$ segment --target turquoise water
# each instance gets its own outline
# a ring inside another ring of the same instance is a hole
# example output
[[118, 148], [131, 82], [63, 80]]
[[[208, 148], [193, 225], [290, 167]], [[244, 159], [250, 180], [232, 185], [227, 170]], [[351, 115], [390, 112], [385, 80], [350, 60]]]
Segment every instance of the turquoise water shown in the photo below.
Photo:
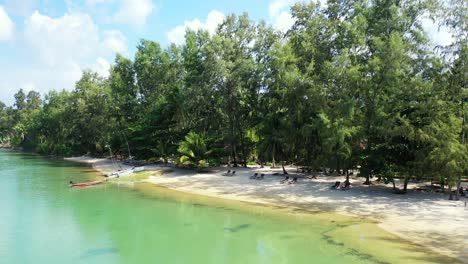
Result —
[[[129, 186], [109, 182], [96, 186], [80, 188], [69, 188], [67, 184], [71, 179], [77, 182], [95, 179], [98, 175], [89, 168], [59, 160], [47, 159], [35, 155], [0, 150], [0, 263], [97, 263], [101, 264], [112, 263], [384, 263], [388, 262], [433, 263], [451, 261], [413, 245], [406, 245], [401, 241], [385, 242], [386, 234], [377, 239], [354, 219], [320, 214], [314, 215], [263, 207], [187, 195], [141, 183]], [[339, 237], [351, 238], [357, 235], [359, 239], [342, 242]], [[394, 257], [395, 255], [410, 254], [411, 260]], [[386, 247], [381, 250], [365, 247], [374, 243], [377, 248]], [[401, 251], [386, 254], [393, 246]], [[399, 253], [407, 248], [409, 252]], [[411, 255], [419, 250], [420, 254]]]

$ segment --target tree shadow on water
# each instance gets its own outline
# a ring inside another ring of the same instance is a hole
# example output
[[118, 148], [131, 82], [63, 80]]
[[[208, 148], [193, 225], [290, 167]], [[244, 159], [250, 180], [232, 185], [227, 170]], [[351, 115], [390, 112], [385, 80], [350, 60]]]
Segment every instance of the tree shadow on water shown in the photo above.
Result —
[[251, 224], [240, 224], [242, 225], [238, 225], [233, 227], [224, 228], [224, 230], [226, 230], [230, 232], [237, 232], [248, 228], [251, 227]]
[[79, 257], [78, 258], [79, 260], [83, 260], [100, 256], [110, 254], [115, 254], [119, 251], [118, 250], [117, 248], [98, 248], [96, 249], [88, 250]]

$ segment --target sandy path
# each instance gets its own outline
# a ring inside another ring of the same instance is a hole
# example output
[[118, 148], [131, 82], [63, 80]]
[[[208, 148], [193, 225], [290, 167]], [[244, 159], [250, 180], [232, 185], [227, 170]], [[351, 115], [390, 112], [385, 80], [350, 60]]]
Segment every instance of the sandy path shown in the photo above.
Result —
[[[439, 253], [455, 257], [468, 264], [468, 208], [464, 205], [468, 199], [464, 198], [460, 201], [449, 201], [446, 195], [438, 193], [410, 192], [405, 195], [396, 195], [392, 193], [390, 188], [383, 185], [375, 185], [370, 187], [360, 184], [363, 180], [350, 178], [354, 188], [346, 191], [332, 190], [328, 188], [336, 181], [344, 181], [344, 176], [337, 177], [323, 176], [313, 180], [300, 178], [297, 184], [280, 184], [279, 181], [284, 177], [268, 175], [262, 180], [253, 180], [248, 178], [255, 172], [270, 174], [274, 172], [281, 172], [281, 169], [236, 168], [236, 176], [231, 177], [221, 176], [228, 168], [220, 168], [212, 172], [199, 174], [188, 170], [175, 169], [172, 173], [150, 177], [148, 182], [156, 184], [181, 191], [204, 195], [244, 201], [294, 207], [310, 210], [323, 210], [361, 217], [367, 217], [378, 221], [380, 227], [403, 238], [428, 247]], [[104, 173], [110, 173], [115, 168], [109, 160], [86, 158], [75, 158], [71, 160], [93, 164], [94, 168]], [[145, 167], [150, 170], [161, 169], [157, 166]], [[293, 168], [287, 170], [293, 172]]]

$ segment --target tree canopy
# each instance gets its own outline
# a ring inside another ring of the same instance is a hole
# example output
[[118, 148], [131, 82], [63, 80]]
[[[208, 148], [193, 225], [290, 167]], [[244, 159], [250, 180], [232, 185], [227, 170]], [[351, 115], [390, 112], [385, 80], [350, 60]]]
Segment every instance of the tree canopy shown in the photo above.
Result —
[[[244, 165], [249, 163], [284, 162], [298, 164], [315, 170], [342, 171], [358, 168], [368, 184], [373, 176], [394, 184], [397, 177], [404, 179], [404, 191], [410, 179], [431, 179], [457, 188], [462, 178], [468, 176], [468, 125], [466, 121], [468, 93], [468, 55], [466, 6], [463, 1], [358, 0], [348, 1], [329, 0], [326, 4], [300, 3], [290, 8], [295, 24], [284, 35], [262, 21], [255, 23], [247, 15], [228, 15], [213, 34], [203, 31], [187, 31], [184, 44], [165, 47], [151, 40], [141, 40], [133, 59], [117, 55], [108, 78], [103, 78], [92, 72], [85, 72], [72, 90], [52, 91], [42, 97], [35, 91], [17, 91], [12, 108], [0, 103], [0, 140], [16, 146], [31, 149], [45, 154], [66, 155], [89, 153], [104, 154], [106, 144], [123, 157], [171, 160], [200, 167], [221, 164]], [[452, 31], [455, 41], [451, 46], [433, 48], [422, 26], [422, 17], [436, 18]]]

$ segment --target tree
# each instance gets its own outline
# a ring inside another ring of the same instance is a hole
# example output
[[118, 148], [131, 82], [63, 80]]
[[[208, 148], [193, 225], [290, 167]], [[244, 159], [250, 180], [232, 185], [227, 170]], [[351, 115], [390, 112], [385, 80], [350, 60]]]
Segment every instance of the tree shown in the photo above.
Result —
[[16, 110], [20, 111], [24, 109], [26, 106], [26, 96], [23, 90], [24, 89], [20, 89], [16, 94], [15, 92], [14, 98], [15, 96], [15, 101], [14, 105], [16, 108]]
[[179, 160], [179, 164], [184, 165], [193, 165], [199, 170], [203, 167], [207, 165], [207, 161], [212, 151], [208, 150], [206, 140], [204, 136], [200, 134], [193, 132], [189, 132], [186, 137], [184, 141], [180, 142], [178, 150], [180, 156]]
[[250, 69], [253, 64], [249, 54], [249, 44], [253, 40], [252, 28], [246, 13], [243, 16], [237, 17], [233, 15], [228, 16], [220, 26], [216, 35], [213, 39], [212, 43], [219, 57], [218, 67], [220, 67], [218, 88], [223, 99], [222, 106], [222, 112], [226, 119], [225, 121], [226, 135], [225, 139], [230, 147], [230, 155], [234, 161], [234, 166], [236, 166], [239, 158], [246, 164], [247, 157], [245, 139], [245, 134], [246, 124], [249, 120], [248, 113], [248, 106], [243, 96], [249, 96], [246, 92], [247, 82], [250, 78]]
[[115, 120], [110, 115], [110, 90], [105, 81], [95, 73], [89, 72], [84, 72], [81, 79], [76, 83], [76, 87], [72, 94], [73, 102], [71, 109], [74, 118], [73, 123], [73, 133], [74, 143], [81, 148], [82, 151], [89, 151], [95, 153], [103, 153], [105, 145], [109, 142], [115, 127]]
[[32, 90], [27, 94], [26, 99], [26, 104], [25, 106], [28, 111], [33, 111], [31, 110], [39, 109], [42, 103], [42, 101], [39, 93], [33, 90]]
[[11, 137], [13, 133], [13, 129], [15, 122], [15, 110], [11, 107], [6, 107], [6, 105], [2, 102], [0, 102], [0, 144], [9, 144], [10, 142]]
[[111, 93], [110, 113], [115, 119], [117, 123], [119, 135], [113, 138], [114, 143], [112, 147], [114, 149], [126, 149], [129, 158], [132, 156], [131, 149], [128, 138], [132, 128], [137, 121], [138, 103], [138, 97], [139, 95], [137, 87], [135, 83], [135, 73], [132, 61], [121, 56], [118, 53], [115, 60], [115, 64], [111, 69], [109, 79], [109, 85]]

